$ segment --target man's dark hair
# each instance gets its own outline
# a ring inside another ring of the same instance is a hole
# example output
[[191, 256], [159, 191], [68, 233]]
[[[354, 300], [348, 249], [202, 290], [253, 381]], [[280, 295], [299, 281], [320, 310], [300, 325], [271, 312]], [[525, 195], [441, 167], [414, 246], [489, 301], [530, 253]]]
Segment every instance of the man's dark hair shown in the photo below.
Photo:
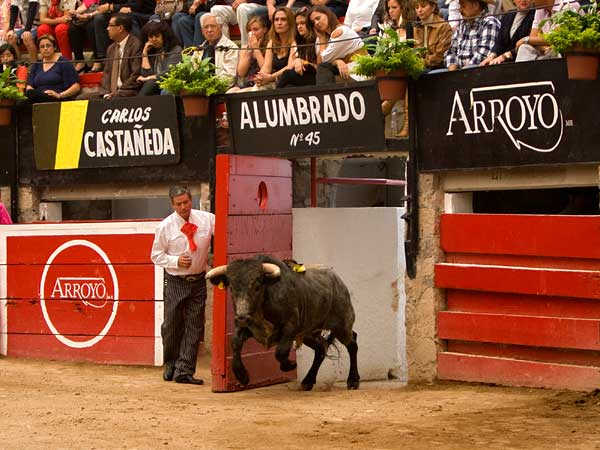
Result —
[[172, 203], [175, 197], [185, 194], [187, 194], [190, 200], [192, 196], [191, 191], [188, 186], [182, 186], [176, 185], [169, 188], [169, 197]]
[[133, 22], [131, 17], [129, 14], [117, 13], [117, 14], [113, 16], [114, 20], [114, 24], [118, 26], [123, 26], [124, 30], [130, 33], [132, 29]]

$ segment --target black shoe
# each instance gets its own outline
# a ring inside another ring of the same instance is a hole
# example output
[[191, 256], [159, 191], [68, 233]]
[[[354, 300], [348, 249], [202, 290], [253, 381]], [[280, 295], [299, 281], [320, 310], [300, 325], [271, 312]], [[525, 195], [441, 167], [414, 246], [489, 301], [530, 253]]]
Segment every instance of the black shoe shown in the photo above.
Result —
[[191, 375], [188, 374], [184, 375], [180, 375], [174, 378], [175, 383], [191, 384], [198, 385], [203, 385], [204, 383], [205, 382], [201, 379], [195, 378]]
[[173, 379], [175, 369], [173, 366], [167, 365], [164, 370], [163, 375], [163, 379], [166, 381], [172, 381]]

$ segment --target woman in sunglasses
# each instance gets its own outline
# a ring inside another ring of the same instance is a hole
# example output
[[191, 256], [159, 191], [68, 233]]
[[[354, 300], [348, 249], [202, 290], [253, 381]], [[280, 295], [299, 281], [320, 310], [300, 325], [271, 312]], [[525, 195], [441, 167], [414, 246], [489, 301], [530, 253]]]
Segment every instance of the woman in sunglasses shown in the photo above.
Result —
[[58, 101], [72, 98], [80, 91], [79, 78], [77, 73], [71, 62], [58, 54], [56, 51], [56, 43], [55, 38], [51, 35], [42, 35], [38, 40], [38, 45], [41, 56], [41, 61], [34, 63], [31, 67], [27, 81], [25, 93], [31, 103]]

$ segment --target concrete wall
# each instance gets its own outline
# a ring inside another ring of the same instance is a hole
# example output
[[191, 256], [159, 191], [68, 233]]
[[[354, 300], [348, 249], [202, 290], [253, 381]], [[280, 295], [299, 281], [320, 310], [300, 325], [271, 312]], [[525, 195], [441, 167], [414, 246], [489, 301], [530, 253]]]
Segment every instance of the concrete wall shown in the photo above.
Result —
[[[405, 208], [335, 208], [331, 209], [307, 208], [294, 210], [293, 254], [296, 260], [303, 263], [319, 263], [333, 267], [349, 287], [356, 314], [355, 330], [358, 334], [359, 352], [358, 357], [361, 380], [378, 380], [392, 378], [407, 382], [406, 342], [405, 338], [404, 247], [404, 222], [401, 218]], [[345, 348], [340, 345], [340, 358], [334, 350], [329, 353], [335, 357], [325, 360], [317, 382], [346, 381], [348, 371], [348, 356]], [[304, 346], [297, 351], [299, 381], [304, 377], [312, 362], [313, 351]]]

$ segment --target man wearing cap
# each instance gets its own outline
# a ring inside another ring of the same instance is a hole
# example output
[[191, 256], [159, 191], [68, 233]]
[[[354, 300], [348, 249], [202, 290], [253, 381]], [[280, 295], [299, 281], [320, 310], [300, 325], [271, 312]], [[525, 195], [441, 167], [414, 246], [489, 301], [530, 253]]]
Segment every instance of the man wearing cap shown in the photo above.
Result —
[[463, 19], [454, 34], [450, 47], [445, 55], [445, 64], [448, 70], [452, 71], [469, 67], [477, 66], [486, 58], [487, 58], [492, 50], [499, 33], [500, 27], [500, 21], [495, 17], [488, 15], [488, 4], [495, 5], [495, 0], [459, 0], [460, 10]]
[[174, 186], [169, 191], [170, 202], [174, 212], [162, 221], [157, 228], [151, 254], [151, 258], [154, 264], [165, 269], [164, 300], [164, 319], [161, 328], [163, 347], [163, 358], [165, 366], [162, 378], [166, 381], [199, 385], [203, 384], [203, 380], [194, 377], [198, 347], [204, 331], [204, 310], [206, 299], [206, 289], [205, 272], [207, 267], [211, 238], [214, 233], [215, 216], [208, 212], [192, 209], [192, 199], [191, 192], [188, 187]]

